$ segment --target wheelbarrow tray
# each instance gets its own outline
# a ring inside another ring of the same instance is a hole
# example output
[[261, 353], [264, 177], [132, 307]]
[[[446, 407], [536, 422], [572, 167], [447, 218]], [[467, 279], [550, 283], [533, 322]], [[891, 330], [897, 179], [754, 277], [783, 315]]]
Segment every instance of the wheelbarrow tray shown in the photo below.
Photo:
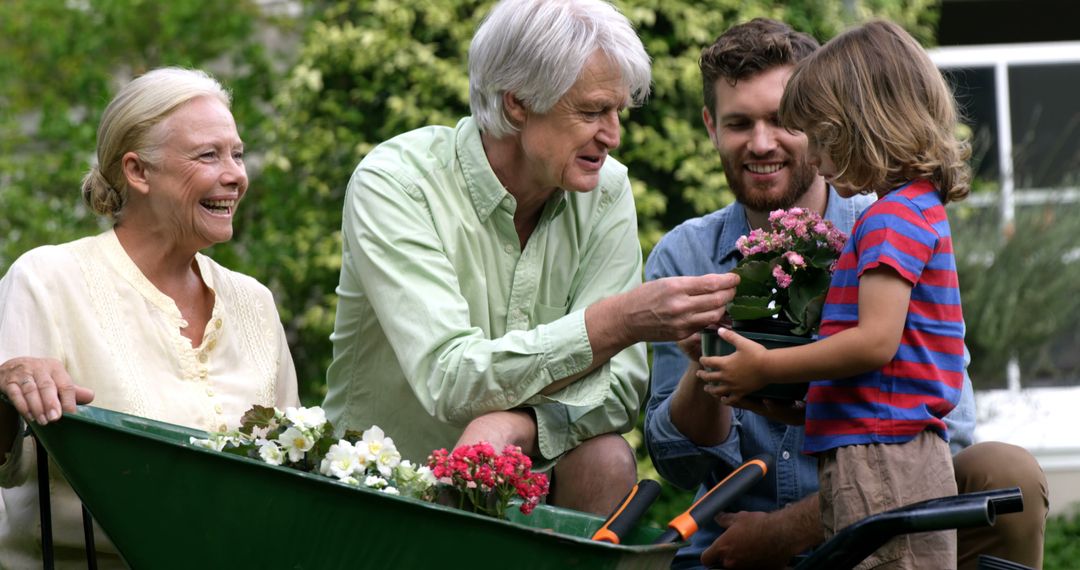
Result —
[[464, 563], [481, 567], [625, 569], [669, 568], [678, 544], [652, 545], [662, 530], [639, 525], [620, 546], [588, 539], [603, 522], [602, 518], [541, 504], [530, 516], [511, 508], [506, 521], [340, 483], [329, 478], [189, 445], [189, 437], [206, 438], [205, 432], [90, 406], [81, 406], [76, 414], [68, 414], [59, 422], [33, 428], [47, 452], [132, 568], [283, 568], [298, 569], [455, 567]]

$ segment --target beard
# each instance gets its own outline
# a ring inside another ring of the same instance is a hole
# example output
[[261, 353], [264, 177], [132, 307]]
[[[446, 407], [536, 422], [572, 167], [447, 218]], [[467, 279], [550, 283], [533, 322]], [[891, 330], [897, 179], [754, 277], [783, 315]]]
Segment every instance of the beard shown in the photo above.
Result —
[[785, 167], [789, 172], [789, 180], [787, 188], [783, 188], [779, 194], [770, 193], [774, 183], [758, 184], [746, 184], [742, 164], [721, 155], [721, 164], [727, 176], [728, 183], [736, 199], [746, 208], [752, 211], [768, 213], [774, 210], [790, 208], [809, 191], [817, 176], [816, 168], [808, 164], [805, 159], [797, 161], [790, 161]]

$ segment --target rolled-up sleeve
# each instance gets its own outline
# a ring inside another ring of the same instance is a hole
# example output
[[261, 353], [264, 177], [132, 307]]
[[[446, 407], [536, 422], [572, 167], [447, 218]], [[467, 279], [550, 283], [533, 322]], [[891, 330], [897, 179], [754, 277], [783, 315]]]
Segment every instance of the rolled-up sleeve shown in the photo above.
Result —
[[[628, 184], [623, 192], [612, 192], [612, 203], [597, 210], [590, 239], [580, 246], [581, 260], [563, 307], [516, 306], [512, 291], [506, 316], [474, 291], [503, 284], [476, 282], [505, 276], [492, 267], [462, 268], [461, 256], [452, 254], [454, 236], [447, 236], [439, 220], [454, 215], [476, 215], [472, 210], [435, 212], [424, 192], [402, 174], [362, 165], [350, 183], [350, 198], [346, 201], [343, 242], [360, 285], [405, 378], [423, 409], [437, 420], [460, 427], [481, 414], [529, 405], [536, 408], [541, 454], [553, 458], [596, 434], [632, 429], [647, 385], [647, 367], [644, 345], [632, 346], [554, 395], [542, 396], [538, 393], [557, 380], [582, 373], [593, 361], [584, 313], [590, 303], [640, 284], [641, 260], [632, 198]], [[469, 245], [494, 259], [511, 245], [495, 243], [489, 253], [482, 248], [493, 238], [489, 235]], [[503, 318], [513, 326], [502, 332]], [[540, 228], [531, 239], [544, 239]]]

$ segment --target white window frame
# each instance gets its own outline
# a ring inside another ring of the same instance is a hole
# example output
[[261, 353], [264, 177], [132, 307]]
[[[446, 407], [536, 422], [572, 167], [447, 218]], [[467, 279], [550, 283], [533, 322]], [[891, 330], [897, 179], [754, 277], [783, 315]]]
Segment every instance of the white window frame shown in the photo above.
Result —
[[[1009, 68], [1018, 66], [1075, 63], [1080, 65], [1080, 41], [1063, 42], [1052, 42], [941, 47], [928, 50], [931, 59], [940, 70], [990, 68], [994, 69], [995, 100], [1000, 188], [997, 200], [1000, 210], [1000, 226], [1004, 235], [1012, 235], [1016, 205], [1040, 204], [1052, 201], [1080, 202], [1080, 188], [1050, 189], [1026, 188], [1018, 193], [1015, 188], [1009, 82]], [[1015, 355], [1007, 364], [1006, 379], [1009, 391], [1019, 392], [1021, 387], [1019, 363]], [[994, 196], [972, 194], [968, 200], [972, 205], [984, 207], [994, 204]]]

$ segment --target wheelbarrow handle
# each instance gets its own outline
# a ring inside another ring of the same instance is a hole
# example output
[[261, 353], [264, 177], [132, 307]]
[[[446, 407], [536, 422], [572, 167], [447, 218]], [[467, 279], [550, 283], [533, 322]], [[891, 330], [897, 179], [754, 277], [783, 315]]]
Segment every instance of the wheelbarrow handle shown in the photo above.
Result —
[[677, 516], [668, 523], [668, 529], [653, 543], [660, 544], [689, 539], [703, 524], [714, 517], [736, 498], [745, 492], [765, 476], [773, 458], [766, 453], [748, 460], [717, 484], [684, 512]]
[[610, 542], [614, 544], [620, 544], [625, 535], [630, 531], [660, 494], [661, 486], [656, 480], [644, 479], [633, 487], [599, 529], [592, 536], [592, 540]]

